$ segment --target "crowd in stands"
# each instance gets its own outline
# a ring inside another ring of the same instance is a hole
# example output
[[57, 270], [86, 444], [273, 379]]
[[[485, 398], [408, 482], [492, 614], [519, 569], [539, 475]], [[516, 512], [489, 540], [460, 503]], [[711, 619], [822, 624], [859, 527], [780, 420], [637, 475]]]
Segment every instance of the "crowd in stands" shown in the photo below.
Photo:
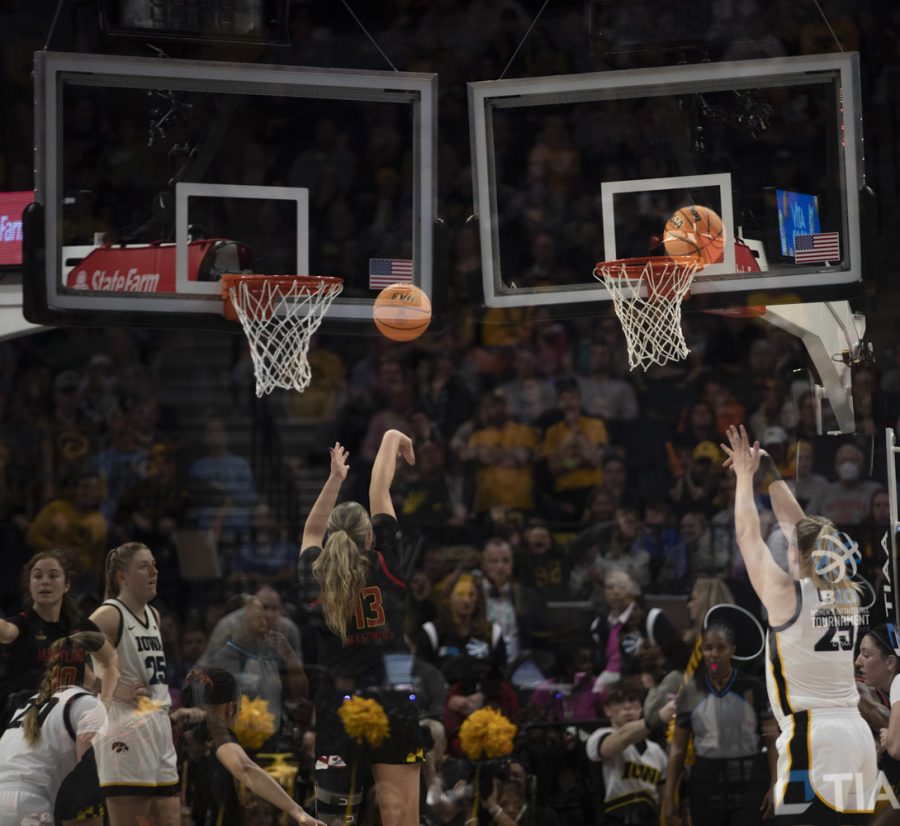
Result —
[[[309, 770], [310, 684], [315, 685], [314, 622], [296, 575], [297, 509], [275, 506], [301, 496], [298, 473], [319, 484], [327, 466], [319, 446], [339, 434], [351, 452], [351, 478], [367, 476], [368, 445], [393, 426], [413, 435], [418, 462], [398, 471], [395, 503], [410, 555], [407, 632], [419, 705], [449, 763], [430, 780], [451, 798], [460, 762], [458, 728], [469, 713], [487, 704], [499, 708], [521, 727], [519, 756], [529, 773], [530, 805], [548, 808], [578, 823], [591, 823], [601, 753], [584, 742], [610, 715], [609, 703], [655, 693], [670, 673], [682, 674], [698, 634], [698, 616], [715, 602], [736, 602], [764, 620], [737, 553], [733, 519], [734, 478], [723, 465], [722, 428], [743, 420], [773, 458], [808, 512], [826, 515], [860, 544], [862, 576], [878, 588], [889, 504], [862, 420], [857, 437], [817, 437], [807, 382], [792, 380], [804, 354], [777, 331], [753, 321], [701, 317], [691, 322], [692, 337], [732, 341], [735, 361], [706, 366], [699, 357], [637, 375], [607, 366], [607, 379], [627, 402], [603, 414], [589, 402], [597, 363], [622, 363], [622, 333], [604, 325], [585, 342], [576, 322], [555, 320], [551, 329], [566, 344], [561, 375], [523, 375], [536, 360], [541, 323], [522, 318], [504, 331], [516, 344], [455, 343], [453, 335], [355, 351], [349, 338], [321, 337], [312, 356], [346, 377], [329, 418], [298, 418], [294, 398], [276, 393], [263, 406], [275, 423], [308, 430], [303, 456], [262, 456], [252, 441], [243, 457], [230, 444], [258, 426], [260, 409], [240, 401], [243, 418], [206, 411], [198, 422], [173, 399], [160, 366], [187, 335], [114, 330], [93, 334], [57, 331], [3, 344], [4, 576], [12, 584], [34, 552], [61, 550], [72, 571], [72, 593], [84, 613], [101, 601], [100, 567], [107, 549], [127, 540], [145, 541], [159, 558], [161, 624], [174, 703], [188, 702], [186, 676], [197, 665], [230, 670], [244, 694], [265, 699], [277, 720], [267, 749], [293, 752]], [[859, 367], [853, 385], [874, 398], [860, 406], [885, 420], [896, 415], [895, 398], [876, 369]], [[184, 534], [204, 540], [188, 553], [207, 553], [214, 570], [184, 577]], [[775, 558], [784, 563], [787, 544], [760, 494], [763, 530]], [[224, 375], [241, 376], [238, 336], [223, 338]], [[4, 611], [10, 616], [23, 604], [15, 587], [4, 590]], [[314, 372], [312, 392], [324, 392], [333, 376]], [[525, 384], [531, 411], [510, 404]], [[578, 369], [575, 353], [587, 349], [592, 369]], [[263, 474], [271, 462], [285, 464], [285, 474]], [[548, 750], [560, 757], [551, 764], [534, 757]], [[705, 582], [723, 588], [712, 601]], [[309, 771], [296, 787], [309, 793]], [[250, 391], [235, 383], [235, 399]]]

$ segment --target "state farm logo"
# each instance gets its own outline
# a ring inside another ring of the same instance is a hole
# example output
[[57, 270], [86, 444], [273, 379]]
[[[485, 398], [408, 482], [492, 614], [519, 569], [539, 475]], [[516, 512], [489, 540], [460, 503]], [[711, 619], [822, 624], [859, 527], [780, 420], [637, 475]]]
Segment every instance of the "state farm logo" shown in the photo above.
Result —
[[11, 220], [9, 215], [4, 214], [0, 214], [0, 242], [22, 242], [22, 222], [19, 220]]
[[91, 276], [85, 270], [79, 269], [74, 272], [74, 282], [70, 285], [74, 289], [123, 292], [156, 292], [160, 277], [159, 273], [142, 273], [136, 268], [131, 268], [125, 273], [115, 270], [109, 274], [104, 270], [95, 270]]

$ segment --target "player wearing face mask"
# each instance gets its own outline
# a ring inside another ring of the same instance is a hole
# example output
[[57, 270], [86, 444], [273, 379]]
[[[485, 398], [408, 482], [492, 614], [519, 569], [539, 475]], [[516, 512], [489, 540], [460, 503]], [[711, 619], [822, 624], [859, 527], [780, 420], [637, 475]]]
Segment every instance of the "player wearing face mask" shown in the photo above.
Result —
[[847, 443], [840, 446], [835, 455], [834, 469], [837, 480], [829, 483], [821, 492], [816, 501], [809, 503], [808, 508], [811, 512], [819, 513], [839, 526], [844, 527], [862, 523], [867, 517], [872, 495], [879, 486], [876, 482], [866, 478], [865, 456], [862, 450], [854, 443]]

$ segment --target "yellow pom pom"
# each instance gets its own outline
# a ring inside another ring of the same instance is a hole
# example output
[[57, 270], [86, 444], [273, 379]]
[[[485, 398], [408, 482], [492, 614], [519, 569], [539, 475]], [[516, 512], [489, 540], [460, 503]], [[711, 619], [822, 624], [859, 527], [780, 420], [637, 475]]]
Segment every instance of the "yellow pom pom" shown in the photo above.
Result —
[[267, 701], [262, 698], [250, 698], [242, 694], [237, 719], [234, 725], [234, 732], [242, 746], [253, 751], [258, 750], [275, 732], [275, 716], [269, 711]]
[[388, 736], [390, 732], [389, 721], [383, 707], [373, 699], [358, 697], [352, 697], [343, 701], [338, 711], [339, 716], [348, 735], [361, 745], [364, 740], [373, 748], [379, 746]]
[[476, 711], [464, 721], [459, 731], [460, 743], [463, 752], [473, 761], [495, 758], [511, 754], [517, 729], [504, 715], [495, 709], [484, 708]]
[[142, 716], [153, 713], [161, 709], [162, 703], [151, 699], [145, 696], [138, 696], [134, 712], [136, 716]]

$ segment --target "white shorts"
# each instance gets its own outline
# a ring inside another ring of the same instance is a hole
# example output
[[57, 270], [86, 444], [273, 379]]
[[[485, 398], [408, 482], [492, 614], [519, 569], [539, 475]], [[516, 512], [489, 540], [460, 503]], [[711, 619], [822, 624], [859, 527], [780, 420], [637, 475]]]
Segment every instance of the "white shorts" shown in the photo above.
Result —
[[878, 780], [877, 757], [872, 733], [856, 709], [824, 709], [796, 713], [785, 720], [777, 742], [778, 758], [778, 778], [776, 786], [776, 814], [792, 815], [800, 818], [798, 823], [828, 824], [835, 813], [841, 812], [840, 823], [864, 822], [872, 811]]
[[28, 791], [0, 789], [0, 826], [53, 826], [53, 802], [40, 795]]
[[179, 790], [176, 752], [173, 743], [171, 723], [167, 714], [159, 711], [141, 715], [128, 710], [110, 716], [108, 731], [95, 737], [94, 744], [100, 787], [105, 796], [128, 795], [152, 796], [177, 794]]

